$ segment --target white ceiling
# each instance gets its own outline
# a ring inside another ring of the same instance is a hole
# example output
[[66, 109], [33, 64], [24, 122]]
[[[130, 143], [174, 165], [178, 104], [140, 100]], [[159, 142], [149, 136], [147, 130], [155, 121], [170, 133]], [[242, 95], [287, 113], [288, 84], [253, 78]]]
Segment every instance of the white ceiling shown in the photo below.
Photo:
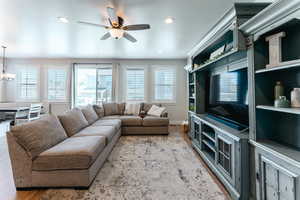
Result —
[[[187, 53], [203, 36], [208, 30], [233, 4], [234, 0], [114, 0], [110, 1], [106, 0], [0, 0], [0, 45], [8, 45], [7, 53], [8, 57], [76, 58], [182, 58], [186, 57]], [[139, 41], [136, 43], [132, 43], [124, 39], [119, 40], [109, 39], [105, 41], [98, 40], [107, 31], [104, 29], [80, 25], [74, 22], [79, 20], [95, 23], [108, 24], [106, 10], [106, 6], [114, 6], [117, 10], [119, 15], [125, 19], [125, 24], [149, 23], [151, 26], [151, 30], [141, 31], [135, 31], [130, 33]], [[65, 16], [72, 22], [68, 24], [59, 23], [57, 19], [60, 16]], [[175, 19], [174, 23], [168, 25], [164, 23], [164, 19], [169, 16]], [[245, 1], [249, 2], [250, 0], [239, 0], [240, 2]]]

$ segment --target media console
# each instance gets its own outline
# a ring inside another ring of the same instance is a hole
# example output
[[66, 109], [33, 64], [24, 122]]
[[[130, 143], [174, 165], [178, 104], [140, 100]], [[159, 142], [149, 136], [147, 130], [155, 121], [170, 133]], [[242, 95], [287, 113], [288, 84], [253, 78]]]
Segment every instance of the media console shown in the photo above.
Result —
[[249, 199], [249, 160], [248, 131], [239, 131], [227, 126], [220, 122], [211, 118], [205, 114], [195, 114], [191, 116], [191, 130], [192, 144], [194, 148], [201, 156], [213, 172], [217, 175], [220, 180], [228, 190], [233, 199]]

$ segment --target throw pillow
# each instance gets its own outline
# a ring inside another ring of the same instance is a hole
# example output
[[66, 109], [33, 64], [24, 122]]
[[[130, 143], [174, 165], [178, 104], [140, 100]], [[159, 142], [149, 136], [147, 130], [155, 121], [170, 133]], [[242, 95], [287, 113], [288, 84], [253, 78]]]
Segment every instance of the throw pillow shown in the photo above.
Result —
[[118, 107], [117, 103], [103, 103], [104, 112], [105, 116], [116, 115], [118, 115]]
[[127, 115], [133, 115], [138, 116], [140, 112], [140, 103], [127, 103], [126, 105], [124, 114]]
[[59, 115], [58, 117], [64, 128], [68, 136], [70, 137], [78, 132], [82, 129], [88, 126], [88, 122], [85, 118], [82, 112], [79, 108], [75, 108], [71, 110], [62, 115]]
[[164, 107], [159, 107], [155, 105], [153, 105], [150, 109], [147, 114], [150, 115], [158, 117], [162, 116], [162, 115], [166, 110], [166, 108]]
[[88, 105], [88, 106], [83, 107], [81, 110], [84, 116], [88, 122], [89, 125], [93, 123], [97, 120], [98, 120], [98, 116], [94, 109], [92, 105]]
[[93, 107], [99, 118], [105, 117], [104, 116], [104, 108], [101, 106], [97, 105], [93, 105]]
[[52, 115], [48, 115], [38, 120], [22, 124], [23, 125], [13, 126], [11, 129], [11, 133], [15, 136], [17, 141], [28, 153], [31, 157], [33, 159], [41, 153], [66, 139], [67, 137], [66, 133], [64, 129], [56, 116]]

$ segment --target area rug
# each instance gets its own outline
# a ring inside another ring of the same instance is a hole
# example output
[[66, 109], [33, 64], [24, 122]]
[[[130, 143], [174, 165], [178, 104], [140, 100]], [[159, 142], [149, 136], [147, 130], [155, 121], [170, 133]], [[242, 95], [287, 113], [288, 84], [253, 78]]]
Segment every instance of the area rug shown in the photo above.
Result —
[[207, 170], [193, 152], [192, 148], [186, 142], [178, 133], [174, 133], [167, 136], [122, 136], [109, 157], [107, 161], [88, 190], [62, 189], [49, 189], [42, 196], [41, 200], [200, 200], [225, 200], [227, 197], [209, 174]]

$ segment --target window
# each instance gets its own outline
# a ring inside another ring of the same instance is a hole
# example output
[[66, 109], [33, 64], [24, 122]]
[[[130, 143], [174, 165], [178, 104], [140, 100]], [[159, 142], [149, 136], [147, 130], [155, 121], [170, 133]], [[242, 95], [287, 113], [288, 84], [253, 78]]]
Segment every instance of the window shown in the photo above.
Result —
[[145, 91], [144, 84], [144, 69], [131, 68], [133, 69], [128, 68], [126, 71], [126, 76], [127, 84], [126, 82], [127, 88], [127, 100], [130, 101], [143, 101], [144, 99], [144, 89]]
[[75, 92], [74, 100], [75, 106], [78, 106], [90, 104], [98, 104], [102, 102], [112, 102], [112, 67], [108, 65], [91, 65], [77, 64], [75, 68], [75, 88], [74, 86]]
[[38, 96], [38, 70], [34, 68], [27, 68], [25, 69], [19, 69], [17, 73], [17, 85], [18, 95], [20, 99], [27, 100], [36, 100]]
[[64, 100], [66, 99], [66, 95], [67, 85], [66, 83], [67, 73], [65, 69], [48, 69], [48, 99], [51, 100]]
[[165, 67], [161, 67], [163, 68], [158, 68], [154, 69], [154, 100], [157, 101], [175, 101], [175, 94], [176, 72], [174, 68]]

